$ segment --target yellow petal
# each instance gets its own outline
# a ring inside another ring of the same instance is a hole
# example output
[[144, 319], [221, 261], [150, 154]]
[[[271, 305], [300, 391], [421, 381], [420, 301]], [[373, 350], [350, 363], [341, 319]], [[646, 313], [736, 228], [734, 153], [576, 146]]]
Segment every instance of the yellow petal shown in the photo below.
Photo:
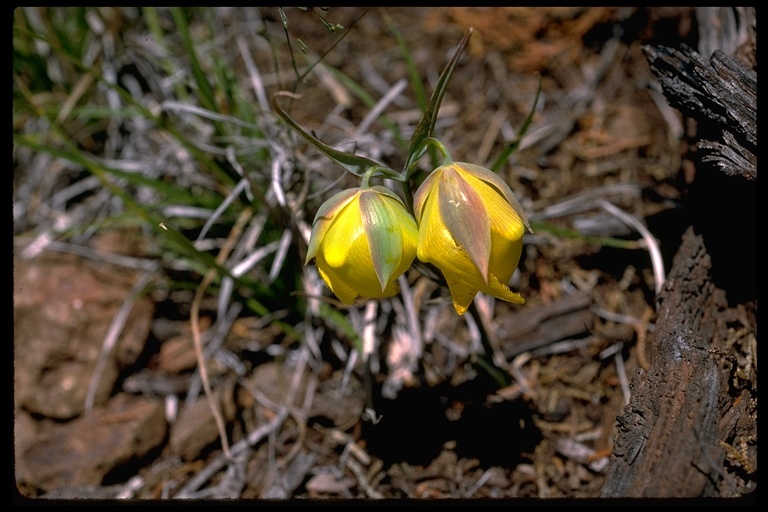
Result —
[[524, 303], [524, 299], [517, 293], [511, 291], [506, 284], [516, 269], [520, 258], [526, 221], [509, 201], [513, 194], [504, 192], [503, 183], [498, 177], [489, 178], [490, 171], [482, 169], [470, 172], [457, 165], [441, 167], [432, 174], [437, 177], [425, 182], [429, 188], [421, 188], [416, 192], [415, 210], [419, 223], [417, 256], [420, 260], [431, 263], [441, 270], [449, 287], [457, 314], [463, 314], [479, 291], [513, 303]]
[[463, 172], [461, 168], [458, 169], [461, 175], [477, 192], [481, 197], [489, 218], [492, 231], [508, 240], [512, 241], [517, 240], [523, 237], [525, 229], [524, 222], [520, 215], [508, 201], [508, 197], [500, 193], [497, 188], [469, 173]]
[[509, 287], [499, 281], [495, 276], [491, 276], [490, 282], [488, 286], [480, 290], [484, 293], [506, 301], [511, 303], [524, 304], [525, 300], [519, 293], [513, 292], [509, 289]]
[[424, 206], [428, 197], [432, 195], [439, 180], [437, 180], [442, 168], [437, 168], [431, 172], [418, 188], [413, 199], [413, 209], [417, 224], [421, 225], [422, 220], [421, 219]]
[[518, 215], [526, 228], [531, 232], [534, 232], [530, 227], [527, 217], [517, 198], [507, 183], [495, 173], [490, 170], [474, 164], [462, 162], [455, 162], [460, 171], [464, 171], [485, 182], [497, 190], [507, 201]]
[[479, 290], [479, 289], [463, 281], [459, 276], [452, 273], [444, 273], [452, 298], [454, 307], [458, 315], [463, 315], [466, 311]]
[[453, 300], [453, 304], [456, 311], [459, 315], [463, 315], [478, 292], [481, 292], [512, 303], [524, 304], [525, 300], [519, 293], [513, 292], [506, 285], [502, 283], [492, 274], [487, 285], [480, 282], [481, 286], [476, 286], [477, 280], [475, 283], [468, 281], [464, 275], [443, 272]]
[[317, 212], [315, 216], [305, 259], [305, 265], [315, 257], [322, 241], [327, 231], [332, 224], [334, 219], [359, 192], [360, 188], [352, 188], [339, 192], [323, 203]]
[[366, 235], [359, 212], [359, 202], [357, 198], [352, 201], [334, 218], [331, 226], [326, 232], [321, 244], [324, 259], [332, 268], [340, 268], [347, 265], [357, 264], [361, 265], [370, 264], [370, 252]]
[[358, 295], [356, 291], [345, 284], [343, 280], [336, 276], [332, 269], [328, 267], [321, 254], [317, 256], [316, 263], [318, 271], [326, 284], [341, 302], [347, 304], [353, 304]]
[[417, 257], [422, 261], [434, 264], [444, 272], [451, 272], [455, 274], [467, 273], [468, 267], [473, 267], [469, 257], [456, 243], [442, 220], [440, 213], [437, 194], [430, 194], [426, 199], [421, 212], [421, 222], [418, 232], [418, 238]]

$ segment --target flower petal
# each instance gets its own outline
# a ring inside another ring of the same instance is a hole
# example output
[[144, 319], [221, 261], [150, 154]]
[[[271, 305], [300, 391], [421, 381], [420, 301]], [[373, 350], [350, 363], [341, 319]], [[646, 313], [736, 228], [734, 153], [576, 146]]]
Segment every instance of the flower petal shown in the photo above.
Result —
[[459, 276], [451, 273], [450, 273], [444, 273], [452, 298], [454, 307], [458, 315], [463, 315], [466, 311], [474, 298], [478, 292], [478, 288], [467, 283]]
[[351, 188], [339, 192], [324, 202], [318, 210], [313, 221], [313, 226], [305, 260], [305, 265], [315, 257], [322, 241], [327, 231], [331, 226], [334, 216], [338, 215], [360, 190], [359, 188]]
[[440, 214], [445, 225], [450, 232], [456, 243], [465, 250], [485, 281], [488, 282], [489, 261], [491, 253], [491, 228], [483, 198], [473, 186], [462, 177], [453, 167], [449, 166], [444, 168], [440, 178], [438, 194]]
[[524, 304], [526, 300], [518, 293], [512, 292], [509, 287], [499, 281], [496, 277], [492, 275], [488, 287], [480, 290], [484, 293], [506, 301], [511, 303]]
[[[463, 172], [459, 167], [459, 172], [469, 185], [475, 189], [482, 199], [485, 208], [489, 217], [490, 224], [494, 235], [501, 235], [505, 240], [516, 241], [524, 236], [525, 226], [525, 221], [515, 209], [513, 205], [508, 202], [508, 196], [500, 193], [500, 191], [493, 183], [480, 179], [473, 173]], [[506, 186], [503, 181], [490, 171], [486, 171], [489, 177], [496, 178], [500, 184]]]
[[330, 267], [337, 268], [352, 264], [366, 265], [371, 263], [365, 260], [371, 258], [364, 228], [362, 224], [357, 200], [351, 202], [333, 219], [332, 226], [327, 230], [323, 239], [321, 251], [325, 260]]
[[436, 179], [441, 172], [441, 168], [434, 169], [421, 184], [414, 195], [413, 202], [413, 209], [416, 220], [419, 225], [421, 224], [422, 211], [428, 197], [433, 194], [433, 190], [437, 183]]
[[461, 253], [450, 232], [446, 227], [441, 218], [438, 206], [438, 199], [437, 194], [431, 194], [426, 197], [421, 213], [421, 222], [419, 226], [418, 235], [417, 257], [422, 261], [436, 265], [443, 271], [447, 268], [456, 272], [462, 272], [466, 267], [465, 261], [456, 261], [457, 252]]
[[504, 180], [495, 173], [485, 168], [474, 164], [462, 162], [456, 162], [455, 165], [461, 169], [473, 175], [479, 179], [486, 182], [502, 194], [507, 201], [512, 207], [512, 209], [516, 212], [527, 229], [532, 232], [526, 215], [521, 205], [509, 186]]
[[355, 300], [358, 296], [358, 292], [346, 285], [343, 279], [339, 278], [331, 268], [327, 266], [322, 254], [319, 254], [316, 260], [317, 270], [326, 284], [342, 303], [349, 304], [353, 304]]
[[378, 278], [382, 292], [386, 287], [400, 263], [400, 257], [403, 251], [403, 241], [398, 229], [394, 215], [385, 199], [373, 191], [369, 190], [361, 192], [359, 206], [363, 225], [367, 236], [373, 268]]

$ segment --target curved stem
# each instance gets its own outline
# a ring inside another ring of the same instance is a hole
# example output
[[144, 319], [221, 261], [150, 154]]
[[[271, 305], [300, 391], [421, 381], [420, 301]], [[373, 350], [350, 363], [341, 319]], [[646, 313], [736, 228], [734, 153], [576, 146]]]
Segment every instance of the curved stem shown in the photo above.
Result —
[[417, 162], [425, 153], [430, 146], [435, 147], [443, 155], [443, 161], [442, 165], [449, 165], [453, 163], [452, 158], [445, 145], [437, 139], [432, 137], [428, 137], [423, 140], [416, 148], [410, 156], [406, 167], [402, 177], [403, 187], [409, 211], [413, 214], [413, 196], [411, 184], [411, 178], [416, 168]]
[[361, 181], [361, 188], [365, 189], [370, 187], [370, 186], [369, 182], [372, 176], [376, 173], [378, 169], [374, 166], [375, 167], [369, 167], [363, 175]]
[[370, 179], [377, 176], [377, 172], [381, 176], [393, 179], [397, 181], [402, 181], [403, 179], [401, 174], [389, 168], [381, 166], [370, 166], [365, 172], [362, 177], [361, 184], [362, 188], [370, 188]]
[[416, 167], [418, 161], [430, 146], [434, 147], [439, 150], [443, 157], [443, 165], [449, 165], [453, 163], [453, 161], [447, 148], [441, 141], [433, 137], [428, 137], [423, 140], [409, 158], [409, 162], [406, 168], [404, 179], [405, 183], [409, 180]]

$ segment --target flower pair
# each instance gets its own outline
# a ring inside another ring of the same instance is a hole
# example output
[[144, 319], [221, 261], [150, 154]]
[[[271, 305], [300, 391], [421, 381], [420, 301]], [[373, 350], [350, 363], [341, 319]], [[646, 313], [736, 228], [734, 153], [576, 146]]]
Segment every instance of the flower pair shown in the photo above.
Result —
[[396, 281], [411, 265], [415, 257], [440, 269], [448, 284], [456, 312], [463, 315], [476, 294], [480, 291], [510, 302], [524, 303], [524, 299], [506, 286], [518, 263], [522, 249], [522, 241], [527, 222], [521, 206], [506, 183], [490, 170], [469, 163], [450, 163], [437, 168], [425, 180], [416, 192], [413, 206], [415, 218], [410, 215], [402, 201], [393, 193], [383, 187], [357, 188], [340, 192], [323, 204], [315, 217], [306, 262], [315, 257], [318, 270], [326, 283], [342, 302], [350, 304], [359, 296], [370, 298], [385, 298], [397, 293]]

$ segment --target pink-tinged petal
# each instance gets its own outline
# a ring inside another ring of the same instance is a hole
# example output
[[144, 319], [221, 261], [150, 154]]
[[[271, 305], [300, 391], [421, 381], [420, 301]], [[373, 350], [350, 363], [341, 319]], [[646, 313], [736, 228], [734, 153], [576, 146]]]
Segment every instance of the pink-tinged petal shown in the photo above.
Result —
[[504, 240], [509, 241], [517, 241], [523, 237], [525, 229], [522, 218], [519, 215], [507, 201], [504, 196], [499, 193], [497, 189], [486, 182], [476, 178], [472, 175], [464, 174], [464, 177], [469, 185], [475, 189], [481, 197], [489, 218], [494, 242], [500, 237]]
[[481, 167], [462, 163], [443, 166], [435, 170], [415, 196], [414, 209], [419, 223], [417, 256], [420, 260], [431, 263], [440, 269], [447, 281], [457, 313], [463, 315], [479, 291], [513, 303], [524, 303], [524, 299], [517, 293], [511, 291], [506, 284], [516, 269], [521, 255], [523, 237], [527, 222], [517, 200], [503, 181], [490, 171]]
[[532, 232], [526, 215], [523, 209], [515, 195], [507, 183], [495, 173], [485, 168], [474, 164], [462, 162], [456, 162], [455, 165], [461, 170], [465, 171], [481, 180], [486, 182], [502, 194], [507, 201], [520, 218], [525, 227]]
[[440, 178], [438, 195], [439, 199], [439, 211], [445, 225], [458, 245], [465, 250], [487, 284], [488, 281], [489, 263], [491, 252], [491, 228], [483, 197], [452, 167], [445, 167]]
[[429, 174], [419, 187], [414, 195], [413, 202], [413, 210], [417, 223], [420, 225], [422, 221], [422, 211], [428, 197], [432, 194], [437, 183], [437, 178], [441, 172], [441, 168], [438, 168]]

